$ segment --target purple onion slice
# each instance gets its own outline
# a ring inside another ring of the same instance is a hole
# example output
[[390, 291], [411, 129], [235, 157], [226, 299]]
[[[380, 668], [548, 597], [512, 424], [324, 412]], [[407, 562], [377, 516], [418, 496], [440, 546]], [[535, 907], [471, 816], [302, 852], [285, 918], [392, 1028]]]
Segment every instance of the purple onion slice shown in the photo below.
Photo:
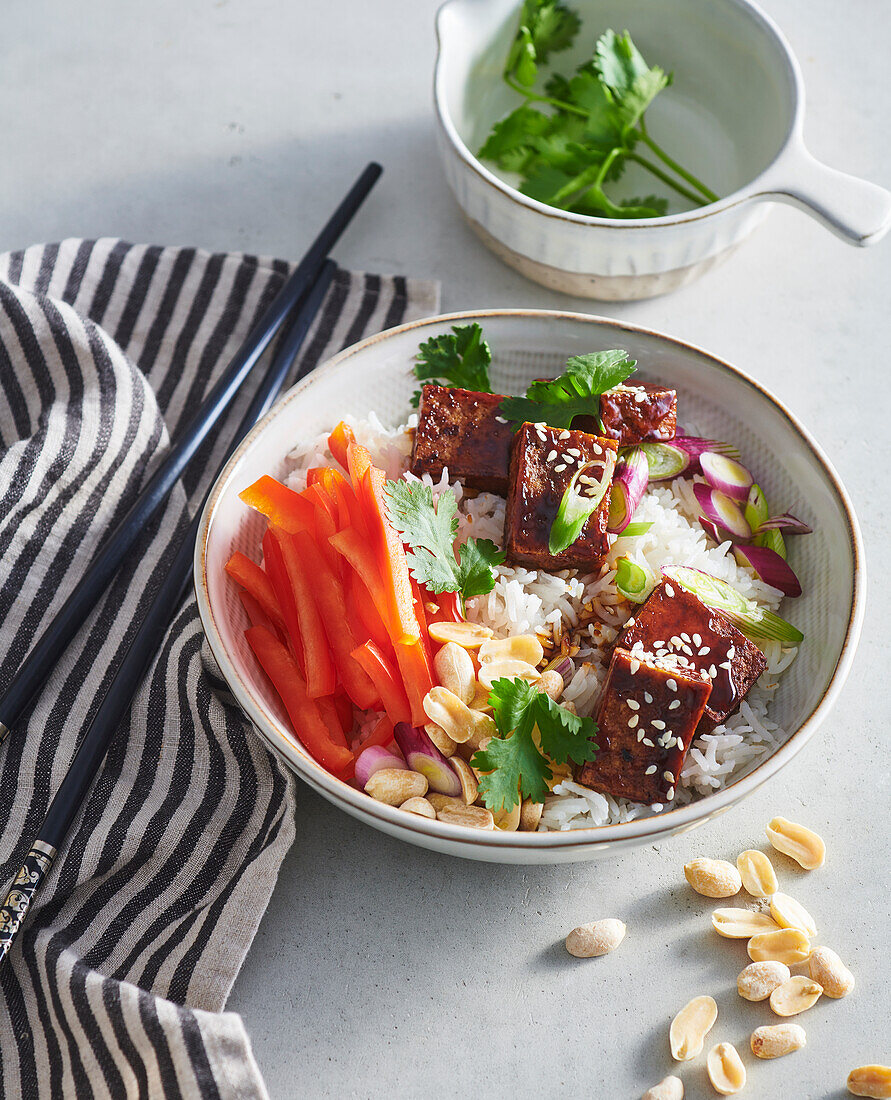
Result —
[[750, 566], [759, 577], [766, 583], [782, 592], [785, 596], [794, 597], [800, 596], [802, 591], [801, 585], [795, 573], [781, 556], [767, 547], [745, 545], [734, 547], [734, 555], [740, 564]]
[[389, 768], [404, 770], [408, 770], [407, 765], [400, 759], [383, 747], [377, 746], [370, 746], [360, 752], [355, 763], [355, 774], [356, 780], [360, 787], [364, 788], [370, 778], [378, 771]]
[[706, 517], [700, 514], [698, 521], [703, 529], [716, 543], [719, 544], [727, 540], [721, 534], [716, 524]]
[[751, 474], [742, 464], [728, 456], [709, 451], [705, 451], [700, 454], [699, 459], [702, 472], [709, 485], [730, 497], [741, 502], [747, 502], [754, 480]]
[[646, 491], [649, 479], [649, 462], [645, 453], [639, 448], [632, 449], [620, 459], [612, 483], [608, 524], [608, 532], [620, 534], [629, 524]]
[[737, 502], [722, 492], [698, 482], [693, 488], [697, 501], [705, 516], [720, 528], [725, 529], [737, 538], [747, 539], [751, 537], [752, 531]]
[[454, 797], [460, 797], [462, 792], [460, 780], [448, 760], [432, 742], [424, 729], [401, 722], [394, 726], [394, 737], [410, 769], [420, 773], [426, 777], [431, 791]]
[[792, 534], [805, 534], [812, 533], [812, 529], [809, 525], [788, 513], [784, 513], [779, 515], [771, 517], [764, 521], [755, 529], [757, 534], [768, 530], [785, 530]]

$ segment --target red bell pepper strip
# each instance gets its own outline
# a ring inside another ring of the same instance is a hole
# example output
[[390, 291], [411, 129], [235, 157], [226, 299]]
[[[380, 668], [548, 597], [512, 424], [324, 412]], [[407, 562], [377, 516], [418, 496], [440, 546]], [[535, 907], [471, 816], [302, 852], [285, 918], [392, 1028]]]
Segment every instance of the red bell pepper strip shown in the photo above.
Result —
[[355, 443], [350, 443], [347, 448], [347, 463], [351, 481], [355, 491], [358, 495], [365, 474], [372, 466], [371, 455], [365, 447]]
[[342, 689], [338, 689], [333, 696], [333, 701], [344, 733], [348, 734], [352, 731], [354, 723], [354, 712], [352, 702]]
[[316, 536], [316, 543], [331, 568], [340, 576], [341, 570], [341, 560], [328, 542], [329, 538], [337, 532], [337, 518], [338, 514], [336, 501], [330, 497], [323, 484], [319, 480], [299, 495], [313, 505], [314, 526], [307, 529]]
[[373, 548], [356, 528], [348, 527], [329, 538], [329, 543], [351, 568], [361, 580], [374, 604], [379, 616], [385, 624], [388, 634], [393, 634], [389, 623], [389, 605], [386, 592], [380, 576], [379, 566]]
[[308, 693], [313, 699], [333, 694], [336, 684], [335, 663], [326, 637], [326, 633], [314, 596], [316, 580], [314, 568], [298, 549], [295, 540], [299, 538], [313, 541], [305, 530], [290, 535], [273, 527], [269, 529], [280, 551], [296, 610], [304, 654], [304, 666]]
[[272, 524], [284, 531], [292, 533], [297, 530], [312, 529], [315, 517], [312, 503], [280, 482], [268, 475], [264, 475], [238, 495], [248, 505], [266, 516]]
[[425, 651], [428, 664], [432, 665], [432, 656], [431, 645], [427, 627], [426, 613], [423, 600], [424, 588], [411, 576], [411, 582], [413, 597], [413, 605], [420, 632], [420, 639]]
[[380, 649], [373, 642], [369, 641], [353, 650], [352, 655], [365, 671], [375, 686], [387, 715], [393, 723], [410, 721], [411, 713], [409, 705], [400, 677]]
[[369, 519], [369, 530], [377, 548], [381, 577], [387, 597], [389, 609], [388, 617], [394, 643], [401, 642], [407, 643], [419, 640], [421, 635], [413, 604], [413, 595], [405, 551], [399, 535], [389, 522], [386, 501], [386, 477], [384, 472], [372, 466], [363, 477], [361, 498]]
[[[393, 657], [393, 648], [389, 634], [368, 588], [358, 573], [351, 569], [346, 569], [344, 579], [347, 599], [352, 621], [355, 625], [356, 633], [361, 641], [368, 637], [388, 658]], [[360, 623], [363, 630], [359, 630]]]
[[251, 626], [263, 626], [281, 641], [283, 636], [274, 622], [266, 613], [256, 599], [247, 590], [239, 590], [239, 597], [250, 622]]
[[[424, 606], [428, 625], [434, 622], [464, 622], [464, 617], [457, 592], [444, 592], [439, 594], [426, 594]], [[438, 605], [435, 610], [430, 606], [432, 604]], [[426, 588], [421, 590], [426, 593]]]
[[412, 725], [423, 726], [428, 720], [423, 707], [423, 700], [433, 686], [431, 667], [420, 638], [407, 643], [400, 641], [395, 642], [395, 654], [410, 707]]
[[235, 552], [230, 558], [225, 567], [227, 574], [249, 594], [263, 610], [268, 618], [280, 627], [284, 627], [284, 620], [272, 582], [261, 567], [241, 552]]
[[321, 717], [316, 703], [309, 695], [299, 668], [290, 653], [269, 631], [262, 627], [252, 627], [245, 632], [246, 638], [262, 667], [272, 682], [286, 709], [295, 732], [306, 749], [321, 765], [336, 774], [342, 774], [351, 769], [354, 759], [352, 752], [332, 739], [329, 729]]
[[273, 588], [283, 618], [286, 641], [305, 675], [305, 659], [299, 619], [295, 602], [278, 539], [273, 534], [272, 528], [267, 528], [262, 541], [265, 569]]
[[329, 732], [330, 739], [336, 744], [348, 747], [348, 744], [340, 714], [335, 702], [335, 696], [327, 696], [314, 700], [321, 718]]
[[347, 449], [350, 443], [355, 443], [355, 436], [351, 427], [343, 421], [340, 421], [328, 437], [328, 446], [331, 453], [344, 469], [348, 469]]
[[346, 613], [344, 591], [341, 579], [330, 567], [308, 532], [299, 532], [291, 537], [295, 552], [299, 557], [307, 586], [311, 591], [343, 687], [354, 703], [361, 709], [367, 709], [378, 703], [379, 697], [372, 681], [351, 655], [358, 644]]

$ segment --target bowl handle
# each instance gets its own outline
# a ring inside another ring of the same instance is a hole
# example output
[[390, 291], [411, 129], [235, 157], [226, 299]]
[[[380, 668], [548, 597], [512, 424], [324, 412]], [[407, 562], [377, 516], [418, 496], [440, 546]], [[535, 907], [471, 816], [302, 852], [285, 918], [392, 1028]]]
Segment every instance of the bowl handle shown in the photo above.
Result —
[[782, 202], [795, 206], [814, 217], [842, 239], [857, 246], [864, 247], [875, 243], [891, 229], [891, 192], [879, 186], [825, 165], [814, 158], [803, 145], [798, 144], [769, 169], [760, 184], [756, 199]]

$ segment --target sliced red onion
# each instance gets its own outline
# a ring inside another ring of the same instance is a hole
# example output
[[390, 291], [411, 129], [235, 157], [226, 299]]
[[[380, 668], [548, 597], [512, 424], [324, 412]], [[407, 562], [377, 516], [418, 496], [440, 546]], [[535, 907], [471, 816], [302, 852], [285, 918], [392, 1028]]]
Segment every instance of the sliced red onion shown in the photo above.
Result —
[[805, 534], [812, 533], [812, 527], [788, 513], [784, 513], [777, 516], [770, 517], [755, 528], [756, 533], [773, 529], [780, 530], [786, 530], [793, 534]]
[[738, 503], [722, 492], [700, 482], [693, 486], [695, 496], [705, 516], [720, 528], [725, 529], [738, 538], [750, 538], [752, 533], [750, 527], [745, 519]]
[[698, 521], [703, 529], [716, 543], [719, 544], [727, 540], [721, 534], [718, 528], [711, 520], [700, 514]]
[[702, 472], [709, 485], [736, 500], [744, 502], [748, 500], [750, 489], [754, 483], [752, 475], [741, 463], [724, 455], [709, 451], [705, 451], [700, 454], [699, 459]]
[[612, 483], [608, 524], [608, 531], [617, 534], [622, 532], [629, 524], [646, 491], [649, 478], [649, 462], [646, 454], [639, 447], [631, 450], [621, 458], [617, 466]]
[[401, 722], [394, 726], [394, 736], [410, 768], [426, 777], [431, 791], [458, 798], [462, 792], [460, 780], [448, 760], [432, 742], [424, 729]]
[[706, 451], [726, 456], [735, 459], [739, 459], [740, 455], [739, 449], [730, 443], [699, 437], [693, 437], [682, 435], [676, 435], [672, 442], [676, 447], [683, 450], [693, 459], [698, 459], [701, 454]]
[[358, 785], [363, 789], [372, 775], [383, 769], [390, 768], [402, 770], [408, 770], [407, 765], [400, 759], [381, 746], [370, 746], [360, 752], [355, 762], [355, 775]]
[[777, 553], [766, 547], [747, 545], [734, 547], [734, 555], [740, 564], [750, 566], [764, 582], [777, 589], [787, 596], [796, 597], [801, 595], [802, 590], [799, 580], [787, 562]]
[[735, 459], [739, 459], [739, 451], [733, 445], [716, 440], [678, 435], [669, 443], [644, 442], [640, 448], [646, 455], [649, 463], [649, 481], [672, 479], [679, 476], [689, 476], [700, 471], [700, 455], [706, 452], [727, 456]]
[[552, 670], [558, 672], [566, 684], [572, 679], [575, 670], [573, 662], [568, 656], [561, 655], [546, 665], [545, 670]]

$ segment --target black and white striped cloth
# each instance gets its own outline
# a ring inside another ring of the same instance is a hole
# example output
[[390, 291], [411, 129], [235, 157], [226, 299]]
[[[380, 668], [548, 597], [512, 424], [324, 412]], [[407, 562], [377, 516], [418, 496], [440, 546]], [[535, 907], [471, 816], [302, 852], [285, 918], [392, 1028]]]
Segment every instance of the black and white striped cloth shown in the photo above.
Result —
[[[263, 1097], [266, 1093], [239, 1016], [221, 1012], [293, 838], [294, 779], [265, 750], [226, 691], [203, 639], [194, 598], [187, 598], [174, 621], [0, 979], [0, 1091], [3, 1097]], [[0, 691], [69, 591], [106, 532], [126, 511], [152, 468], [289, 273], [289, 264], [243, 255], [102, 241], [71, 240], [0, 256]], [[129, 635], [170, 559], [169, 544], [196, 506], [251, 395], [248, 385], [70, 647], [38, 700], [0, 751], [0, 888], [6, 893]], [[310, 366], [364, 335], [437, 309], [437, 287], [429, 283], [339, 271], [301, 359]]]

